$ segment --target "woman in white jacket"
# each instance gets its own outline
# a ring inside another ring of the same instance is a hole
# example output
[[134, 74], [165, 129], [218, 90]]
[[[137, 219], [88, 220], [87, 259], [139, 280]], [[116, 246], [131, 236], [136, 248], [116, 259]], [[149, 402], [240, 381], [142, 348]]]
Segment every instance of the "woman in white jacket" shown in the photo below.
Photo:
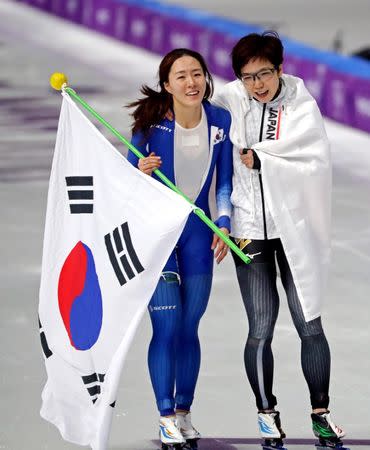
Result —
[[226, 85], [216, 101], [229, 110], [232, 116], [230, 136], [234, 145], [233, 156], [234, 168], [232, 202], [234, 207], [231, 225], [231, 234], [238, 245], [253, 261], [247, 266], [238, 257], [234, 256], [238, 280], [249, 323], [249, 332], [244, 355], [246, 372], [255, 396], [258, 410], [258, 421], [265, 448], [283, 448], [284, 433], [281, 427], [279, 412], [275, 410], [277, 401], [273, 393], [273, 357], [271, 345], [279, 308], [279, 299], [276, 284], [276, 260], [278, 265], [292, 318], [301, 340], [301, 359], [303, 372], [310, 392], [313, 430], [323, 447], [340, 447], [344, 432], [332, 422], [329, 411], [330, 350], [321, 324], [321, 306], [330, 257], [331, 175], [330, 151], [321, 115], [316, 103], [305, 87], [302, 80], [282, 73], [283, 47], [278, 35], [272, 32], [246, 35], [234, 47], [232, 53], [233, 68], [237, 80]]

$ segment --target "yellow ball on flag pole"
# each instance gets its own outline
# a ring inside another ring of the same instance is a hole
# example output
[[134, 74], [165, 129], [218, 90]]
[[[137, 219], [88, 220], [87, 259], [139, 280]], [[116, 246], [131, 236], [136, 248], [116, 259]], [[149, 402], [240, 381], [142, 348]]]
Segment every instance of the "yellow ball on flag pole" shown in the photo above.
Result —
[[56, 72], [52, 74], [50, 78], [50, 84], [52, 88], [59, 91], [61, 90], [63, 85], [68, 83], [68, 80], [65, 74]]

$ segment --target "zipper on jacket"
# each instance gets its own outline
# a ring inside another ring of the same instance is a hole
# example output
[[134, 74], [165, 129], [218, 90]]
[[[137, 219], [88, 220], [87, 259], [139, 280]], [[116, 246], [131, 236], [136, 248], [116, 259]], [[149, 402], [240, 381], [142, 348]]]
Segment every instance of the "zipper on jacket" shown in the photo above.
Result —
[[[266, 216], [265, 207], [264, 194], [262, 178], [261, 173], [259, 173], [259, 180], [261, 193], [262, 207], [263, 220], [264, 234], [264, 239], [267, 240], [267, 231]], [[259, 142], [261, 142], [263, 137], [263, 132], [264, 120], [266, 108], [266, 103], [264, 103], [263, 106], [262, 116], [261, 123], [259, 139]]]

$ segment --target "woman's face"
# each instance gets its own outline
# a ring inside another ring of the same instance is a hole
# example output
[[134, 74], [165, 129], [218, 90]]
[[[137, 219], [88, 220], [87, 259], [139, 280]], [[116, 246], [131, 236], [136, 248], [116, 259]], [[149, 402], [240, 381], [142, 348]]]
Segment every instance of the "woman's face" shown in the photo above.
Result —
[[272, 63], [268, 60], [258, 58], [248, 62], [248, 63], [241, 68], [241, 79], [248, 93], [262, 103], [268, 103], [274, 98], [279, 88], [279, 80], [282, 73], [281, 65], [278, 69], [275, 69]]
[[168, 82], [163, 83], [165, 88], [173, 97], [174, 107], [192, 107], [200, 105], [204, 97], [206, 89], [206, 79], [202, 68], [198, 60], [190, 56], [186, 55], [177, 59], [173, 64], [169, 73]]

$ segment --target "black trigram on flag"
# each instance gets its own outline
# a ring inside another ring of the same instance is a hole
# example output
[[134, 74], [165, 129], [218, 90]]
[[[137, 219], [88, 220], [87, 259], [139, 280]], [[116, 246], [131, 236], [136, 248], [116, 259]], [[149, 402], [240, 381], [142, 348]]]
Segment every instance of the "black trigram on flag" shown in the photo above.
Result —
[[42, 349], [44, 354], [46, 358], [49, 358], [53, 354], [48, 345], [45, 334], [43, 330], [42, 325], [40, 321], [40, 319], [38, 319], [39, 325], [40, 337]]
[[[121, 286], [136, 276], [135, 269], [138, 274], [145, 270], [139, 260], [139, 259], [133, 246], [127, 221], [121, 225], [121, 232], [118, 227], [114, 229], [113, 233], [105, 235], [105, 244], [113, 269]], [[124, 241], [122, 242], [121, 233]]]
[[82, 378], [83, 382], [90, 396], [93, 403], [95, 403], [97, 400], [101, 392], [101, 385], [104, 381], [105, 374], [100, 374], [94, 373], [90, 375], [82, 376]]
[[[93, 203], [94, 193], [92, 188], [93, 186], [93, 176], [70, 176], [66, 178], [66, 183], [68, 190], [68, 196], [70, 203], [70, 210], [71, 214], [93, 214]], [[91, 187], [91, 189], [87, 188]]]

